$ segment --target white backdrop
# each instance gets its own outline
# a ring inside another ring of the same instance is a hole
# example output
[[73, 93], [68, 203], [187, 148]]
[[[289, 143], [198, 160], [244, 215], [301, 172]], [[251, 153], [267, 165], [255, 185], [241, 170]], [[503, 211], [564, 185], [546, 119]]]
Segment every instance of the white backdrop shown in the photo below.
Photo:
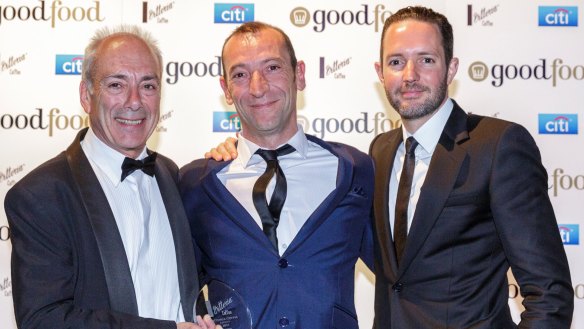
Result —
[[[584, 328], [584, 269], [579, 241], [579, 225], [584, 225], [584, 164], [582, 128], [579, 121], [583, 111], [584, 73], [584, 34], [579, 19], [583, 14], [584, 0], [460, 1], [433, 0], [421, 1], [322, 0], [250, 1], [245, 3], [177, 0], [26, 0], [0, 0], [0, 197], [2, 201], [7, 190], [31, 170], [69, 145], [77, 131], [88, 123], [78, 99], [79, 70], [84, 48], [95, 29], [106, 25], [137, 24], [152, 32], [159, 41], [165, 58], [162, 117], [158, 128], [148, 145], [171, 158], [181, 167], [236, 131], [237, 119], [229, 118], [234, 109], [225, 104], [218, 80], [220, 69], [220, 50], [225, 37], [243, 20], [260, 20], [279, 26], [289, 34], [295, 46], [298, 58], [307, 64], [307, 89], [299, 94], [299, 120], [307, 132], [322, 138], [351, 144], [366, 152], [374, 135], [400, 125], [387, 102], [372, 65], [379, 58], [379, 40], [384, 18], [405, 5], [422, 4], [444, 13], [453, 25], [455, 36], [455, 56], [460, 58], [459, 72], [449, 92], [466, 111], [519, 122], [531, 132], [540, 147], [549, 176], [550, 194], [571, 266], [576, 306], [573, 328]], [[10, 267], [10, 230], [3, 209], [0, 213], [0, 328], [16, 328], [13, 318]], [[374, 276], [360, 263], [357, 272], [356, 302], [361, 328], [371, 328]], [[516, 285], [511, 283], [509, 301], [516, 320], [521, 309]]]

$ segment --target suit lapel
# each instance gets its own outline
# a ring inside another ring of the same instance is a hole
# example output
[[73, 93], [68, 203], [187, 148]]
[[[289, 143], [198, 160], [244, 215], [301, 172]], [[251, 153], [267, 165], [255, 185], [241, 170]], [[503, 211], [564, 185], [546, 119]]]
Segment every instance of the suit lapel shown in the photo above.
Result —
[[138, 315], [138, 311], [134, 288], [127, 258], [121, 237], [114, 217], [106, 197], [96, 176], [89, 162], [81, 148], [80, 142], [87, 132], [87, 128], [79, 132], [75, 140], [66, 151], [67, 160], [82, 201], [93, 230], [103, 265], [108, 291], [110, 305], [113, 310], [130, 314]]
[[354, 166], [351, 155], [344, 148], [336, 147], [310, 135], [306, 135], [308, 140], [317, 144], [330, 152], [337, 157], [339, 162], [336, 180], [336, 187], [315, 210], [310, 216], [295, 237], [283, 256], [293, 253], [303, 242], [307, 240], [310, 236], [321, 224], [325, 220], [329, 217], [332, 212], [336, 209], [338, 204], [343, 200], [349, 191], [352, 183]]
[[380, 135], [380, 140], [376, 143], [379, 145], [375, 150], [375, 154], [372, 154], [375, 162], [375, 185], [374, 212], [375, 224], [377, 235], [377, 239], [380, 243], [381, 250], [379, 251], [382, 257], [389, 260], [393, 273], [397, 273], [397, 263], [394, 245], [389, 220], [389, 185], [391, 177], [395, 155], [402, 140], [402, 134], [400, 129], [397, 129], [384, 135]]
[[466, 150], [457, 145], [468, 138], [467, 123], [467, 114], [454, 102], [454, 108], [448, 120], [432, 157], [426, 178], [421, 190], [406, 244], [402, 265], [399, 269], [399, 276], [403, 273], [411, 263], [426, 240], [435, 222], [438, 218], [454, 185], [460, 169], [467, 155]]
[[193, 321], [193, 308], [189, 306], [194, 305], [194, 299], [198, 292], [198, 278], [195, 257], [188, 222], [179, 193], [177, 189], [176, 181], [168, 169], [160, 159], [156, 159], [155, 175], [165, 207], [173, 237], [176, 255], [178, 278], [179, 286], [183, 308], [183, 312], [187, 321]]
[[[208, 171], [202, 179], [202, 185], [209, 198], [215, 203], [215, 206], [219, 208], [224, 215], [235, 223], [239, 227], [250, 236], [265, 246], [265, 249], [272, 250], [275, 255], [278, 255], [274, 247], [250, 214], [225, 187], [222, 182], [217, 178], [217, 173], [231, 162], [221, 162]], [[207, 162], [211, 165], [215, 162]]]

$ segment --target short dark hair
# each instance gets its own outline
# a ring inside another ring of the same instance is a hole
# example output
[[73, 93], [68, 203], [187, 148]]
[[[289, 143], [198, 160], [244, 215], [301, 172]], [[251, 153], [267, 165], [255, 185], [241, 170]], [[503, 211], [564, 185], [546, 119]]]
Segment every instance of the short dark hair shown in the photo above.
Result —
[[453, 44], [454, 40], [452, 27], [448, 20], [445, 16], [426, 7], [418, 6], [409, 6], [401, 9], [386, 19], [381, 36], [380, 55], [380, 63], [383, 63], [383, 41], [387, 30], [392, 24], [410, 19], [424, 22], [436, 25], [438, 28], [442, 37], [442, 43], [445, 55], [446, 66], [449, 64], [453, 57]]
[[271, 29], [276, 31], [281, 34], [284, 40], [285, 46], [287, 50], [290, 57], [291, 63], [293, 70], [296, 70], [297, 60], [294, 48], [287, 34], [281, 29], [272, 25], [258, 21], [244, 23], [236, 28], [225, 40], [223, 45], [221, 54], [223, 71], [223, 77], [227, 80], [226, 74], [226, 70], [223, 59], [224, 51], [226, 45], [229, 40], [235, 36], [247, 34], [254, 34], [264, 30]]

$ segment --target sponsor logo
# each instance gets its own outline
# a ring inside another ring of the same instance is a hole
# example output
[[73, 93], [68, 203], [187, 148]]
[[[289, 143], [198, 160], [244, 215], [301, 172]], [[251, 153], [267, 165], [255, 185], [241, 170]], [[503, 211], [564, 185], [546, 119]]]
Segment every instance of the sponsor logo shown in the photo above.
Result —
[[83, 55], [60, 55], [56, 55], [55, 68], [55, 75], [80, 75], [82, 71]]
[[555, 6], [538, 6], [538, 26], [578, 26], [578, 7], [574, 6], [567, 6], [563, 7]]
[[557, 197], [560, 190], [566, 191], [573, 190], [584, 191], [584, 175], [574, 175], [564, 174], [564, 170], [561, 168], [555, 168], [551, 176], [551, 186], [549, 186], [549, 190], [551, 190], [554, 197]]
[[539, 114], [539, 134], [578, 134], [578, 118], [577, 114]]
[[57, 108], [52, 108], [45, 117], [43, 108], [36, 108], [34, 113], [29, 115], [25, 114], [0, 114], [0, 128], [8, 130], [13, 129], [23, 130], [27, 129], [40, 130], [47, 130], [49, 137], [52, 137], [56, 130], [62, 130], [71, 129], [78, 130], [89, 126], [89, 117], [86, 115], [68, 115], [60, 114], [60, 110]]
[[[297, 115], [297, 121], [302, 127], [304, 132], [315, 135], [323, 140], [327, 134], [344, 133], [364, 133], [376, 135], [401, 126], [401, 121], [388, 119], [383, 112], [377, 112], [371, 118], [369, 112], [361, 112], [361, 118], [316, 118], [311, 120], [303, 115]], [[217, 111], [213, 113], [213, 132], [236, 132], [241, 130], [241, 121], [236, 112], [227, 112]]]
[[0, 226], [0, 241], [9, 241], [11, 237], [11, 231], [9, 226], [7, 226], [3, 225], [5, 226]]
[[551, 80], [552, 87], [556, 87], [560, 81], [576, 80], [580, 81], [584, 80], [584, 65], [574, 65], [564, 64], [563, 59], [557, 58], [551, 61], [541, 58], [537, 64], [523, 64], [519, 65], [513, 64], [495, 64], [490, 67], [482, 61], [476, 61], [470, 64], [468, 71], [469, 77], [476, 82], [480, 82], [486, 80], [489, 76], [492, 78], [491, 83], [493, 87], [501, 87], [506, 81], [510, 81], [518, 79], [525, 80]]
[[101, 22], [105, 19], [101, 16], [100, 9], [100, 1], [83, 1], [83, 3], [91, 5], [84, 7], [80, 6], [76, 7], [71, 6], [67, 6], [68, 1], [55, 0], [47, 2], [44, 0], [40, 0], [38, 5], [36, 6], [0, 5], [0, 26], [15, 20], [22, 21], [29, 21], [29, 20], [50, 22], [52, 29], [57, 23], [73, 21], [78, 22], [86, 21], [95, 22]]
[[20, 63], [26, 60], [26, 56], [27, 54], [26, 53], [19, 56], [10, 56], [6, 59], [3, 59], [1, 55], [0, 56], [0, 73], [7, 71], [12, 75], [19, 75], [21, 72], [14, 66], [16, 66]]
[[4, 170], [0, 172], [0, 184], [2, 184], [6, 181], [7, 186], [12, 186], [16, 181], [15, 179], [17, 175], [23, 171], [25, 164], [21, 164], [14, 167], [9, 166]]
[[161, 114], [159, 120], [159, 122], [156, 129], [156, 132], [160, 133], [165, 132], [167, 132], [167, 128], [164, 126], [164, 122], [171, 118], [173, 114], [174, 110], [171, 110], [171, 111], [164, 113]]
[[254, 4], [232, 3], [214, 3], [214, 23], [220, 23], [237, 24], [254, 21]]
[[237, 132], [241, 130], [241, 123], [239, 118], [237, 112], [226, 112], [215, 111], [213, 114], [213, 132]]
[[579, 225], [577, 224], [560, 224], [562, 225], [558, 225], [559, 230], [562, 241], [564, 245], [579, 245]]
[[166, 64], [166, 73], [168, 77], [166, 80], [169, 84], [173, 85], [177, 83], [180, 77], [192, 77], [190, 76], [203, 77], [207, 76], [214, 77], [219, 77], [222, 73], [222, 62], [220, 56], [215, 56], [215, 60], [211, 62], [198, 62], [194, 63], [188, 62], [181, 62], [171, 61]]
[[233, 303], [233, 297], [229, 297], [222, 300], [219, 300], [216, 304], [212, 306], [213, 313], [216, 314], [221, 313], [223, 316], [228, 315], [233, 313], [228, 309], [226, 309], [226, 308]]
[[335, 79], [345, 79], [345, 75], [342, 70], [346, 67], [351, 64], [351, 57], [344, 59], [339, 60], [335, 59], [330, 63], [327, 64], [325, 57], [320, 57], [319, 64], [319, 76], [322, 80], [326, 77], [331, 77], [331, 76]]
[[157, 4], [154, 8], [150, 7], [149, 9], [149, 1], [142, 1], [142, 23], [146, 23], [150, 22], [154, 20], [158, 23], [168, 23], [168, 19], [166, 19], [163, 15], [174, 8], [175, 1], [168, 2], [163, 4]]
[[[511, 299], [522, 298], [520, 294], [520, 287], [515, 283], [510, 283], [509, 286], [509, 299]], [[575, 298], [580, 299], [584, 299], [584, 284], [575, 284], [573, 288]]]
[[474, 25], [489, 26], [493, 26], [493, 22], [490, 20], [492, 15], [496, 14], [498, 10], [500, 5], [496, 5], [491, 7], [483, 7], [474, 12], [473, 7], [470, 3], [467, 7], [467, 25], [470, 26]]
[[0, 294], [1, 294], [6, 297], [8, 297], [12, 296], [12, 283], [9, 277], [3, 277], [5, 278], [1, 281], [0, 282]]
[[312, 134], [324, 140], [328, 134], [343, 133], [347, 134], [351, 133], [368, 134], [375, 136], [380, 133], [388, 131], [401, 126], [401, 119], [393, 120], [387, 117], [384, 112], [377, 112], [371, 116], [369, 112], [360, 112], [361, 116], [357, 118], [318, 118], [310, 119], [302, 115], [298, 115], [298, 123], [302, 126], [305, 133]]
[[292, 24], [298, 27], [306, 27], [312, 20], [313, 24], [313, 30], [316, 32], [323, 32], [329, 26], [344, 25], [348, 26], [354, 24], [362, 26], [373, 26], [375, 32], [380, 31], [383, 27], [386, 18], [392, 15], [391, 11], [385, 9], [386, 7], [382, 4], [378, 4], [373, 7], [367, 4], [362, 4], [360, 9], [331, 10], [323, 9], [316, 9], [311, 13], [306, 7], [297, 7], [292, 10], [290, 14], [290, 20]]
[[469, 66], [468, 73], [471, 79], [478, 82], [485, 80], [488, 76], [489, 74], [489, 70], [486, 64], [482, 62], [478, 61], [473, 63]]
[[292, 24], [298, 27], [303, 27], [307, 25], [310, 21], [310, 13], [306, 8], [302, 7], [298, 7], [294, 9], [293, 9], [290, 14], [290, 20]]

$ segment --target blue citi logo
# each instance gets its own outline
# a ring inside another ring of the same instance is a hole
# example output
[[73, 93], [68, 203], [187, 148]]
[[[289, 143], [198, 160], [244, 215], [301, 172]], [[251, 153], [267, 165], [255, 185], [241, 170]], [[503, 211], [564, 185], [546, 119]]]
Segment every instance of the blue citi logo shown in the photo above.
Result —
[[213, 112], [213, 132], [237, 132], [241, 130], [241, 123], [239, 118], [237, 112]]
[[538, 23], [539, 26], [578, 26], [578, 7], [574, 6], [558, 7], [560, 6], [539, 6], [539, 10]]
[[246, 4], [224, 3], [214, 3], [214, 23], [230, 23], [237, 24], [254, 21], [254, 4]]
[[560, 224], [562, 225], [558, 225], [559, 230], [562, 241], [564, 245], [579, 245], [579, 225], [577, 224]]
[[578, 119], [577, 114], [539, 114], [539, 134], [578, 134]]
[[83, 55], [56, 55], [55, 74], [60, 75], [80, 75], [82, 71], [82, 63], [84, 58]]

